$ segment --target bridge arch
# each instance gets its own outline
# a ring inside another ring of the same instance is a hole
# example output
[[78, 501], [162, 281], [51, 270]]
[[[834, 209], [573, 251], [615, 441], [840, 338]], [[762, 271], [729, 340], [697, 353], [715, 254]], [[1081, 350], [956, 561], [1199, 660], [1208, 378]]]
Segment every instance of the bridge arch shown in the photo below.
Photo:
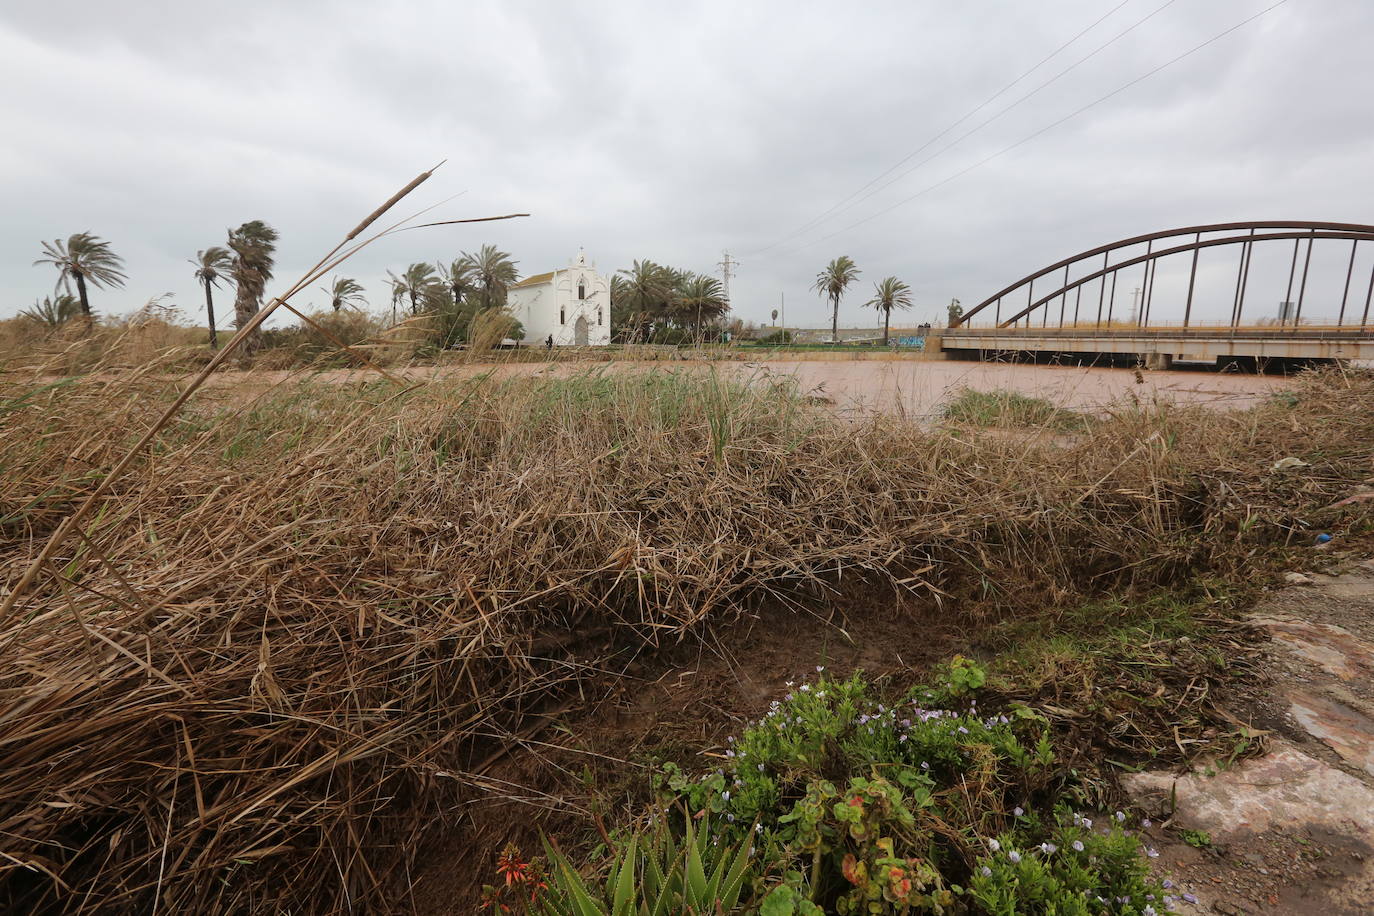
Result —
[[[1141, 235], [1099, 246], [1048, 265], [993, 294], [950, 323], [950, 328], [959, 328], [984, 311], [993, 310], [997, 327], [1009, 327], [1039, 316], [1042, 326], [1048, 326], [1055, 301], [1059, 301], [1058, 327], [1065, 326], [1071, 294], [1073, 298], [1073, 325], [1080, 325], [1083, 291], [1093, 284], [1098, 295], [1094, 317], [1088, 321], [1099, 327], [1114, 320], [1117, 274], [1129, 268], [1142, 267], [1141, 285], [1142, 297], [1136, 325], [1148, 326], [1156, 265], [1164, 257], [1192, 253], [1183, 323], [1186, 328], [1191, 323], [1199, 251], [1222, 246], [1241, 246], [1229, 325], [1236, 328], [1242, 321], [1252, 251], [1256, 242], [1286, 240], [1294, 241], [1285, 301], [1291, 301], [1296, 282], [1297, 297], [1293, 325], [1300, 323], [1313, 247], [1319, 241], [1350, 241], [1338, 326], [1346, 325], [1348, 308], [1352, 317], [1358, 309], [1361, 327], [1368, 325], [1371, 301], [1374, 297], [1374, 267], [1361, 303], [1358, 291], [1352, 304], [1351, 287], [1358, 248], [1362, 242], [1374, 242], [1374, 225], [1315, 221], [1257, 221], [1196, 225]], [[1144, 243], [1144, 254], [1132, 251]], [[1037, 281], [1042, 281], [1039, 296], [1035, 289]], [[1306, 253], [1299, 258], [1305, 240]]]

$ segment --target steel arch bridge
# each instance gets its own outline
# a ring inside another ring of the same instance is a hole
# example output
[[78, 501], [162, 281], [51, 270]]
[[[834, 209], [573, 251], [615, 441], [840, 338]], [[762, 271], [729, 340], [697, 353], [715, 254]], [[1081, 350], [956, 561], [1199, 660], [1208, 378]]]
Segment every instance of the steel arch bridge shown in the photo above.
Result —
[[[1297, 332], [1301, 326], [1314, 245], [1350, 242], [1336, 328], [1369, 328], [1370, 306], [1374, 296], [1374, 268], [1361, 298], [1358, 288], [1352, 301], [1351, 292], [1357, 253], [1362, 242], [1374, 242], [1374, 225], [1307, 221], [1260, 221], [1197, 225], [1136, 236], [1091, 249], [1049, 265], [998, 291], [949, 323], [951, 329], [964, 328], [975, 317], [992, 309], [996, 328], [1033, 328], [1038, 322], [1039, 328], [1120, 328], [1117, 281], [1122, 272], [1138, 269], [1141, 298], [1131, 326], [1149, 330], [1157, 262], [1167, 257], [1192, 254], [1182, 328], [1192, 327], [1199, 254], [1204, 249], [1233, 246], [1239, 249], [1229, 325], [1233, 329], [1242, 327], [1253, 249], [1258, 242], [1293, 241], [1284, 303], [1296, 302], [1293, 315], [1281, 314], [1279, 325]], [[1050, 323], [1057, 310], [1057, 322]]]

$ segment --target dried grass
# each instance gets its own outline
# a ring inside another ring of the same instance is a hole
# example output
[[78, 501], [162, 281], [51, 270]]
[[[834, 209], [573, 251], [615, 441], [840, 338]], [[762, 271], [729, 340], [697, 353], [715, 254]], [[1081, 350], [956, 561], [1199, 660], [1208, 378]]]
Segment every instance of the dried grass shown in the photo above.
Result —
[[[133, 912], [404, 910], [405, 865], [425, 832], [449, 822], [456, 801], [484, 786], [481, 763], [501, 748], [478, 735], [515, 729], [614, 648], [673, 640], [747, 612], [760, 601], [813, 602], [853, 582], [884, 582], [973, 617], [1173, 581], [1193, 570], [1227, 570], [1292, 535], [1371, 470], [1374, 379], [1329, 373], [1304, 382], [1296, 398], [1229, 415], [1153, 404], [1124, 405], [1078, 441], [988, 435], [964, 426], [928, 430], [888, 417], [844, 422], [809, 408], [789, 383], [759, 376], [749, 387], [702, 371], [590, 372], [565, 379], [457, 379], [407, 391], [388, 383], [283, 385], [249, 405], [219, 408], [208, 399], [178, 417], [97, 503], [82, 535], [68, 540], [0, 633], [7, 657], [0, 686], [0, 904], [9, 910]], [[12, 587], [55, 527], [89, 494], [172, 399], [153, 368], [38, 386], [0, 378], [0, 589]], [[1297, 452], [1313, 464], [1299, 472], [1270, 472], [1274, 460]]]

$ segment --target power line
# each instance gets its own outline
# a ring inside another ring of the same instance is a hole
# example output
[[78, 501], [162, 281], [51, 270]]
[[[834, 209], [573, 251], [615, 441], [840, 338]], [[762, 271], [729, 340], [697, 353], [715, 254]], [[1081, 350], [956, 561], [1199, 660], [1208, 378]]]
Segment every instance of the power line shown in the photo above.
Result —
[[879, 193], [954, 147], [1014, 109], [1097, 55], [1178, 1], [1167, 0], [1163, 4], [1060, 72], [987, 119], [883, 184], [865, 194], [844, 209], [849, 209]]
[[831, 239], [892, 211], [916, 199], [953, 181], [1019, 147], [1125, 91], [1223, 38], [1285, 4], [1289, 0], [1279, 0], [1269, 6], [1160, 65], [1008, 146], [927, 187], [835, 232], [799, 246], [797, 250]]
[[762, 249], [758, 253], [766, 252], [805, 232], [914, 157], [1017, 85], [1127, 4], [1133, 0], [1122, 0], [1118, 4], [1072, 37], [974, 108], [970, 110], [877, 176], [825, 211], [782, 239]]

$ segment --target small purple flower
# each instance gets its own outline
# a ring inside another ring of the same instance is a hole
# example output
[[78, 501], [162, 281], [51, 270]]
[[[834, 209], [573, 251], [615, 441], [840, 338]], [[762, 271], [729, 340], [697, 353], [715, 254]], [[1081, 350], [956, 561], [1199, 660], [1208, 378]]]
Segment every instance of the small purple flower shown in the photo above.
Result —
[[1126, 816], [1123, 811], [1117, 810], [1114, 815], [1115, 819], [1119, 822], [1123, 822], [1126, 820]]
[[1158, 858], [1159, 854], [1157, 850], [1152, 847], [1146, 848], [1146, 853], [1147, 857], [1152, 858]]
[[1000, 850], [1000, 844], [998, 840], [994, 838], [988, 840], [988, 844], [991, 851], [996, 852]]
[[1141, 821], [1141, 826], [1144, 828], [1150, 828], [1152, 825], [1152, 821], [1148, 818], [1146, 818]]
[[1071, 845], [1074, 850], [1078, 852], [1084, 852], [1084, 846], [1082, 842], [1078, 840], [1074, 840]]
[[1186, 902], [1191, 904], [1195, 904], [1198, 902], [1198, 898], [1194, 895], [1190, 893], [1182, 893], [1182, 899]]
[[1080, 822], [1081, 826], [1087, 829], [1091, 829], [1093, 825], [1093, 821], [1087, 817], [1083, 817]]
[[920, 765], [923, 770], [929, 770], [930, 767], [928, 762], [923, 761]]
[[1015, 806], [1013, 810], [1014, 817], [1021, 818], [1024, 814], [1024, 809], [1019, 806]]
[[1042, 851], [1048, 855], [1057, 851], [1057, 847], [1054, 843], [1044, 842], [1039, 847]]
[[764, 772], [765, 768], [764, 763], [760, 763], [756, 766], [759, 772]]
[[817, 673], [821, 673], [825, 670], [824, 666], [818, 665], [815, 669]]
[[1162, 883], [1162, 887], [1165, 889], [1172, 889], [1174, 886], [1172, 880], [1165, 878]]
[[991, 868], [985, 865], [979, 870], [983, 877], [991, 877], [992, 873]]
[[1008, 853], [1008, 857], [1010, 861], [1014, 864], [1019, 864], [1021, 860], [1021, 857], [1019, 853], [1013, 850]]

